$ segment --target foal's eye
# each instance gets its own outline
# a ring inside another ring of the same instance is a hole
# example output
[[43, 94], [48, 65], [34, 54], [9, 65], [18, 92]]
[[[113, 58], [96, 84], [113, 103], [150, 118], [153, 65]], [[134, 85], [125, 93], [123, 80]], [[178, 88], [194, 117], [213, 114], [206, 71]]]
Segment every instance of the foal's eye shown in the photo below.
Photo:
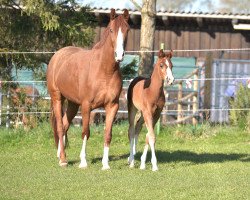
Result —
[[114, 30], [110, 29], [110, 32], [113, 33], [113, 31]]
[[164, 65], [162, 62], [160, 65], [161, 69]]

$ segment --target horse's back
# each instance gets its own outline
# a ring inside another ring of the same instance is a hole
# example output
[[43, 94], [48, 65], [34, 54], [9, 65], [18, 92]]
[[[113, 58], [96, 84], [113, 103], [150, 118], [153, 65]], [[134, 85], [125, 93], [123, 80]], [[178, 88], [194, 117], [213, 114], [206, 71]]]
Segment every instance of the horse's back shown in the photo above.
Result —
[[89, 51], [79, 47], [69, 46], [67, 47], [65, 47], [57, 51], [52, 57], [50, 61], [48, 66], [48, 70], [55, 68], [57, 68], [57, 70], [65, 63], [69, 62], [69, 61], [72, 57], [73, 56], [80, 53], [80, 54], [84, 55], [88, 53]]
[[59, 91], [65, 97], [79, 104], [79, 97], [78, 93], [79, 89], [79, 81], [78, 83], [79, 75], [79, 66], [86, 66], [87, 64], [90, 52], [89, 50], [85, 50], [81, 48], [77, 47], [69, 46], [70, 47], [65, 47], [56, 52], [51, 59], [48, 66], [47, 71], [47, 86], [50, 93]]

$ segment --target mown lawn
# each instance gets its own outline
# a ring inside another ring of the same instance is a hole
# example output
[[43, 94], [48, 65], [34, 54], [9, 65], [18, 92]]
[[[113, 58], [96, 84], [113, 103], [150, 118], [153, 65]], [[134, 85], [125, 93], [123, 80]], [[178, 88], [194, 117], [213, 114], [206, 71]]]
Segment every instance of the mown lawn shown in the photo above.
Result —
[[59, 168], [56, 156], [56, 151], [49, 125], [45, 123], [36, 128], [28, 131], [0, 128], [0, 199], [131, 199], [229, 199], [250, 199], [250, 133], [239, 129], [235, 127], [202, 125], [196, 128], [189, 126], [162, 128], [157, 140], [156, 149], [159, 171], [152, 173], [150, 162], [150, 151], [148, 155], [147, 169], [143, 171], [139, 169], [140, 156], [143, 150], [145, 137], [145, 128], [140, 136], [138, 146], [138, 154], [136, 158], [136, 166], [133, 170], [128, 168], [127, 161], [129, 147], [127, 139], [127, 124], [114, 125], [113, 138], [110, 153], [110, 161], [111, 171], [101, 171], [101, 162], [103, 147], [103, 126], [91, 127], [92, 133], [87, 145], [87, 153], [88, 169], [82, 170], [78, 168], [81, 145], [81, 128], [71, 127], [69, 134], [69, 146], [67, 153], [69, 164], [68, 168]]

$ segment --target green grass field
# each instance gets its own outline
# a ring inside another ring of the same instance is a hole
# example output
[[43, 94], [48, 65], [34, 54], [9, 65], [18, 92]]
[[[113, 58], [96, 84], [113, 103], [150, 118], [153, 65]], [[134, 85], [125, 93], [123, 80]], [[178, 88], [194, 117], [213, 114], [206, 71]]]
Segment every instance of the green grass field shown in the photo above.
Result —
[[69, 131], [69, 146], [67, 153], [69, 164], [68, 168], [59, 168], [56, 156], [56, 151], [49, 125], [45, 123], [36, 128], [28, 131], [0, 128], [0, 199], [134, 199], [232, 199], [250, 199], [250, 134], [235, 127], [202, 125], [195, 128], [191, 126], [173, 127], [169, 128], [163, 127], [160, 134], [157, 138], [156, 149], [159, 171], [151, 172], [150, 151], [148, 154], [147, 169], [143, 171], [139, 169], [140, 159], [143, 150], [145, 137], [145, 128], [141, 133], [138, 144], [138, 154], [136, 158], [136, 165], [134, 169], [129, 169], [127, 162], [129, 151], [129, 146], [127, 138], [127, 124], [114, 125], [112, 142], [110, 150], [110, 164], [111, 170], [101, 171], [101, 162], [103, 147], [103, 126], [91, 127], [91, 136], [87, 145], [87, 154], [88, 168], [84, 170], [78, 168], [81, 145], [81, 128], [72, 127]]

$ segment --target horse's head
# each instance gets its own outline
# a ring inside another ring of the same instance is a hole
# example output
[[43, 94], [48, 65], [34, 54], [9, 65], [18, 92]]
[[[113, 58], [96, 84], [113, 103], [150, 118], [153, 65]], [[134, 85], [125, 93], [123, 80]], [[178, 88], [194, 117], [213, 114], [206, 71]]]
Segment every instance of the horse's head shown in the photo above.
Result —
[[111, 36], [112, 43], [114, 48], [114, 54], [116, 62], [119, 62], [123, 60], [124, 54], [124, 42], [126, 39], [129, 28], [128, 21], [129, 18], [129, 14], [128, 10], [125, 9], [123, 14], [117, 17], [114, 9], [111, 9], [110, 18], [109, 29]]
[[174, 81], [174, 77], [172, 71], [173, 65], [171, 61], [172, 55], [172, 50], [168, 53], [165, 54], [162, 49], [161, 49], [158, 54], [158, 60], [156, 64], [157, 65], [159, 66], [160, 71], [160, 75], [163, 80], [166, 80], [168, 85], [171, 85]]

